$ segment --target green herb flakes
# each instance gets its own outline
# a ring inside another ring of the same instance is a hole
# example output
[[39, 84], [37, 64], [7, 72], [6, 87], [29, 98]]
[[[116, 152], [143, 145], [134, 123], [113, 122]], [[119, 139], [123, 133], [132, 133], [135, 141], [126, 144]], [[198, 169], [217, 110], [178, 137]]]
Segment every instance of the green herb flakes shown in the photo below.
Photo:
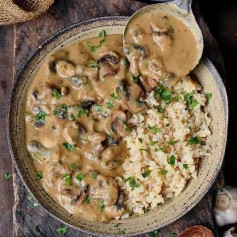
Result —
[[127, 181], [129, 181], [129, 184], [131, 188], [136, 188], [141, 186], [136, 182], [136, 181], [134, 176], [130, 176], [132, 177], [127, 178]]
[[87, 46], [88, 46], [91, 52], [95, 52], [98, 48], [100, 48], [105, 41], [106, 35], [106, 33], [103, 29], [101, 32], [100, 31], [98, 36], [103, 39], [100, 40], [100, 41], [99, 45], [93, 45], [89, 42], [87, 42]]
[[172, 234], [171, 232], [171, 237], [177, 237], [177, 234], [173, 232]]
[[172, 167], [175, 163], [175, 161], [176, 159], [174, 155], [171, 155], [168, 161], [168, 165], [169, 163]]
[[207, 95], [206, 93], [206, 97], [208, 101], [212, 98], [212, 93], [208, 93]]
[[178, 141], [173, 140], [169, 140], [168, 144], [169, 143], [171, 145], [175, 145]]
[[67, 111], [67, 106], [64, 104], [61, 105], [61, 110], [66, 111]]
[[79, 181], [82, 181], [84, 179], [85, 175], [86, 174], [80, 173], [77, 177], [76, 175], [76, 179]]
[[99, 37], [104, 38], [106, 37], [106, 34], [105, 30], [101, 30], [103, 31], [99, 32]]
[[143, 140], [141, 139], [143, 138], [138, 138], [138, 139], [141, 144]]
[[152, 141], [151, 144], [153, 146], [157, 144], [159, 142], [157, 141]]
[[71, 113], [69, 115], [69, 120], [74, 121], [75, 119], [74, 115]]
[[38, 233], [40, 233], [40, 229], [38, 224], [35, 228], [35, 231]]
[[159, 113], [163, 113], [164, 111], [162, 107], [160, 106], [158, 106], [157, 109]]
[[122, 229], [118, 231], [118, 234], [121, 235], [125, 234], [125, 230], [123, 229]]
[[127, 131], [131, 131], [132, 129], [125, 120], [124, 122], [123, 120], [124, 127], [125, 125], [125, 130]]
[[91, 176], [93, 179], [96, 179], [98, 175], [98, 172], [93, 172]]
[[149, 126], [149, 128], [152, 132], [156, 133], [160, 132], [160, 129], [156, 127], [152, 126]]
[[77, 168], [76, 164], [74, 163], [73, 162], [70, 166], [72, 170], [76, 170]]
[[57, 89], [54, 88], [52, 92], [52, 96], [56, 98], [58, 101], [61, 97], [61, 94], [59, 93]]
[[97, 68], [98, 66], [98, 65], [97, 61], [91, 61], [88, 66], [90, 68]]
[[63, 179], [68, 187], [69, 186], [71, 185], [71, 178], [70, 174], [65, 174], [64, 176], [63, 174]]
[[44, 123], [45, 121], [45, 119], [47, 115], [44, 111], [40, 110], [38, 114], [35, 116], [33, 116], [33, 119], [39, 122], [40, 122]]
[[94, 105], [95, 112], [96, 111], [100, 113], [102, 112], [102, 106], [100, 105]]
[[5, 179], [11, 179], [13, 177], [12, 173], [7, 173], [4, 175]]
[[140, 147], [139, 151], [144, 151], [149, 152], [147, 149], [141, 148]]
[[81, 108], [77, 115], [77, 117], [81, 117], [84, 113], [88, 118], [89, 116], [89, 111], [90, 110]]
[[66, 143], [62, 143], [62, 146], [68, 150], [68, 151], [72, 151], [75, 150], [76, 146], [72, 144]]
[[149, 176], [151, 172], [152, 171], [147, 170], [143, 170], [145, 171], [142, 173], [143, 178], [145, 178]]
[[87, 196], [85, 200], [86, 203], [89, 204], [90, 204], [91, 200], [90, 196]]
[[62, 235], [65, 235], [68, 230], [68, 229], [67, 225], [66, 227], [57, 228], [57, 232]]
[[103, 202], [102, 201], [98, 203], [98, 206], [101, 213], [104, 209], [105, 207], [105, 206]]
[[43, 178], [43, 171], [38, 171], [36, 175], [36, 178], [39, 180]]
[[189, 107], [189, 108], [193, 109], [194, 107], [198, 105], [197, 99], [196, 101], [195, 99], [194, 101], [193, 96], [195, 92], [193, 91], [190, 93], [181, 93], [183, 94], [183, 98], [186, 103]]
[[195, 137], [190, 138], [188, 142], [189, 145], [200, 144], [201, 141], [200, 140], [198, 136], [193, 136]]
[[183, 164], [183, 168], [186, 169], [190, 168], [189, 167], [188, 164]]
[[121, 98], [120, 93], [119, 95], [119, 90], [120, 89], [116, 88], [116, 92], [111, 94], [111, 97], [116, 100], [120, 100]]
[[25, 111], [25, 116], [29, 116], [31, 114], [27, 111]]
[[114, 107], [114, 105], [111, 101], [107, 101], [106, 104], [107, 108], [110, 109]]
[[161, 171], [161, 175], [164, 175], [168, 173], [169, 172], [165, 169], [162, 169]]
[[159, 237], [157, 229], [156, 231], [153, 231], [149, 233], [149, 237]]

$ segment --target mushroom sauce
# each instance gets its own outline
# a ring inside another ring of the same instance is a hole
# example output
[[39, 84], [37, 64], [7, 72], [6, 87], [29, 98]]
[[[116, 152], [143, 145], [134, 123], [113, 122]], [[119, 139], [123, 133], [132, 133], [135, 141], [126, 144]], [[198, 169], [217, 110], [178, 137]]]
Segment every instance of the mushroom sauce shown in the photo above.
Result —
[[[158, 23], [152, 15], [145, 21], [137, 22], [131, 29], [123, 53], [122, 35], [106, 35], [104, 30], [99, 33], [99, 37], [78, 42], [55, 52], [46, 59], [36, 74], [27, 94], [26, 113], [26, 136], [27, 148], [33, 159], [37, 172], [37, 178], [41, 180], [43, 186], [52, 198], [72, 214], [90, 221], [97, 221], [104, 222], [120, 218], [126, 211], [124, 205], [127, 195], [120, 190], [115, 178], [123, 174], [122, 164], [127, 156], [126, 144], [123, 138], [133, 129], [127, 121], [132, 115], [146, 109], [145, 99], [145, 92], [149, 92], [155, 88], [158, 80], [166, 78], [170, 75], [182, 76], [187, 73], [185, 65], [188, 61], [192, 62], [195, 45], [190, 31], [176, 19], [169, 16], [160, 15]], [[185, 40], [185, 45], [179, 42]], [[158, 58], [156, 51], [160, 53]], [[183, 53], [183, 58], [179, 55]], [[154, 46], [155, 50], [151, 51]]]

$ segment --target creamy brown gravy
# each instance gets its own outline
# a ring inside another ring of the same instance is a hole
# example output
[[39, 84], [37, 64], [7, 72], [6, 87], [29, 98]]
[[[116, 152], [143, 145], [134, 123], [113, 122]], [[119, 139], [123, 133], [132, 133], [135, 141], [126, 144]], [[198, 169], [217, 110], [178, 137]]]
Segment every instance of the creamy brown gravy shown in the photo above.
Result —
[[131, 21], [125, 35], [125, 43], [124, 48], [128, 58], [131, 63], [131, 71], [135, 74], [141, 74], [156, 79], [162, 79], [165, 77], [182, 77], [188, 74], [196, 65], [199, 52], [198, 43], [192, 31], [184, 23], [173, 16], [165, 13], [154, 11], [152, 11], [138, 16], [131, 20]]
[[[81, 41], [57, 51], [48, 57], [39, 69], [28, 91], [26, 107], [26, 140], [28, 150], [31, 154], [37, 171], [42, 173], [42, 185], [53, 199], [74, 215], [92, 221], [100, 221], [104, 222], [119, 217], [126, 211], [124, 207], [125, 194], [120, 191], [115, 177], [123, 175], [122, 164], [127, 155], [126, 145], [123, 139], [131, 130], [130, 125], [126, 123], [130, 116], [145, 109], [146, 105], [139, 99], [156, 87], [158, 80], [172, 74], [182, 76], [188, 73], [196, 54], [196, 43], [189, 29], [175, 18], [169, 16], [149, 14], [138, 18], [133, 22], [126, 38], [125, 53], [123, 53], [122, 36], [118, 35], [102, 36], [97, 38]], [[154, 40], [154, 30], [158, 38]], [[130, 66], [126, 57], [130, 60]]]

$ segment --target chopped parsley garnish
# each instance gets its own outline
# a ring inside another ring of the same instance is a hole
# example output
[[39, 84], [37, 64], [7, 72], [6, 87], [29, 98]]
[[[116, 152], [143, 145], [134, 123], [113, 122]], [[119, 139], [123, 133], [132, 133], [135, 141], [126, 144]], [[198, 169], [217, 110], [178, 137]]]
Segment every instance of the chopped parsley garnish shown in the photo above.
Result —
[[91, 199], [90, 196], [87, 196], [85, 200], [86, 203], [89, 204], [90, 204]]
[[177, 234], [173, 232], [172, 234], [171, 232], [171, 237], [177, 237]]
[[174, 155], [171, 155], [168, 161], [168, 165], [169, 163], [172, 167], [175, 163], [175, 161], [176, 159]]
[[146, 170], [142, 173], [143, 178], [144, 177], [145, 178], [149, 176], [151, 172], [152, 171]]
[[161, 175], [164, 175], [168, 173], [169, 172], [165, 169], [162, 169], [161, 171]]
[[119, 90], [120, 89], [116, 88], [116, 92], [111, 94], [111, 97], [116, 100], [120, 100], [121, 98], [120, 93], [119, 95]]
[[96, 179], [98, 175], [98, 172], [93, 172], [91, 176], [93, 179]]
[[82, 181], [84, 179], [85, 175], [86, 174], [81, 173], [75, 178], [79, 181]]
[[141, 148], [140, 147], [139, 151], [144, 151], [149, 152], [147, 149]]
[[164, 151], [164, 148], [162, 147], [158, 148], [155, 148], [155, 152], [160, 151]]
[[35, 30], [34, 31], [35, 33], [39, 33], [39, 28], [37, 27], [33, 29]]
[[76, 146], [68, 143], [62, 143], [62, 146], [68, 150], [68, 151], [72, 151], [75, 150]]
[[192, 93], [183, 93], [184, 100], [187, 104], [192, 110], [195, 106], [199, 105], [198, 104], [197, 100], [195, 100], [193, 99], [194, 91], [190, 92]]
[[56, 98], [58, 101], [61, 97], [61, 94], [59, 93], [57, 89], [54, 88], [52, 92], [52, 96]]
[[38, 207], [40, 205], [36, 202], [33, 202], [33, 207]]
[[41, 179], [43, 178], [43, 171], [38, 171], [36, 175], [36, 178], [40, 180]]
[[131, 131], [132, 129], [125, 120], [124, 122], [123, 120], [123, 124], [125, 125], [125, 130], [127, 131]]
[[183, 164], [183, 168], [186, 169], [188, 169], [189, 165], [188, 167], [188, 164]]
[[76, 170], [77, 168], [76, 164], [74, 163], [70, 165], [70, 166], [72, 170]]
[[27, 111], [25, 111], [25, 116], [29, 116], [31, 114]]
[[73, 121], [75, 120], [75, 118], [73, 114], [71, 112], [69, 115], [69, 119]]
[[97, 61], [91, 61], [88, 66], [90, 68], [97, 68], [98, 66], [98, 65]]
[[67, 111], [67, 106], [64, 104], [61, 105], [61, 110], [66, 111]]
[[207, 95], [206, 93], [206, 97], [208, 101], [212, 98], [212, 93], [208, 93]]
[[54, 115], [57, 115], [57, 110], [55, 108], [53, 111]]
[[45, 119], [47, 115], [44, 111], [40, 110], [38, 114], [35, 116], [33, 116], [34, 120], [36, 120], [36, 121], [44, 123], [45, 121]]
[[129, 181], [129, 184], [131, 188], [133, 188], [140, 187], [140, 186], [136, 181], [134, 176], [130, 176], [132, 177], [127, 178], [127, 181]]
[[94, 105], [94, 107], [95, 111], [100, 112], [102, 112], [102, 106], [100, 105]]
[[188, 142], [189, 145], [200, 144], [201, 141], [200, 140], [198, 136], [193, 136], [195, 137], [190, 138]]
[[31, 201], [32, 200], [34, 199], [32, 195], [29, 194], [27, 197], [27, 199]]
[[170, 125], [170, 123], [166, 124], [166, 127], [169, 127]]
[[149, 128], [152, 132], [156, 133], [160, 132], [160, 129], [156, 127], [152, 126], [149, 126]]
[[3, 176], [7, 179], [11, 179], [13, 177], [12, 173], [7, 173]]
[[158, 106], [157, 109], [159, 113], [163, 113], [164, 111], [162, 107], [160, 106]]
[[29, 194], [27, 197], [28, 200], [33, 202], [33, 207], [38, 207], [39, 205], [34, 199], [32, 195]]
[[168, 144], [169, 143], [171, 145], [175, 145], [178, 141], [173, 140], [169, 140]]
[[135, 83], [138, 82], [139, 78], [139, 75], [132, 74], [132, 78]]
[[100, 48], [105, 41], [106, 35], [105, 31], [103, 29], [100, 33], [99, 31], [99, 37], [102, 38], [100, 41], [99, 45], [93, 45], [89, 42], [87, 42], [87, 46], [88, 46], [91, 52], [95, 52], [98, 48]]
[[120, 227], [118, 226], [122, 224], [118, 223], [117, 223], [113, 226], [117, 228]]
[[161, 85], [158, 85], [156, 89], [155, 97], [158, 99], [165, 101], [168, 104], [170, 104], [171, 100], [175, 100], [177, 99], [176, 97], [178, 96], [173, 96], [172, 98], [172, 94], [171, 90], [170, 90], [166, 88]]
[[111, 101], [107, 101], [106, 104], [107, 108], [110, 109], [114, 107], [113, 103]]
[[122, 229], [118, 231], [118, 234], [121, 235], [125, 234], [125, 230], [123, 229]]
[[159, 231], [153, 231], [149, 233], [149, 237], [159, 237], [158, 232]]
[[104, 209], [105, 207], [105, 206], [103, 202], [102, 201], [98, 203], [98, 206], [101, 213]]
[[177, 95], [173, 95], [171, 98], [172, 101], [179, 101], [179, 96]]
[[151, 144], [153, 146], [159, 142], [157, 141], [152, 141]]
[[70, 174], [65, 174], [67, 175], [63, 175], [63, 178], [66, 183], [67, 186], [70, 186], [71, 184], [71, 178]]
[[89, 116], [89, 110], [87, 109], [82, 108], [80, 104], [78, 105], [77, 105], [80, 110], [79, 111], [77, 115], [77, 117], [81, 117], [84, 113], [88, 118]]
[[143, 138], [138, 138], [138, 139], [141, 144], [143, 140], [141, 139]]
[[57, 228], [57, 232], [60, 234], [65, 235], [68, 230], [68, 229], [67, 225], [66, 227]]

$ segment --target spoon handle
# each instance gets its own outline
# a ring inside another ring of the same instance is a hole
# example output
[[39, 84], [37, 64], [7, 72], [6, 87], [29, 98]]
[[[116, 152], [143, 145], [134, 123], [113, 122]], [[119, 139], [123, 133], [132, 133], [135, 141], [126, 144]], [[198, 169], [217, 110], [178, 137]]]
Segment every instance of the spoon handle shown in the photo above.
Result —
[[191, 9], [192, 0], [138, 0], [141, 1], [149, 3], [166, 3], [171, 2], [173, 3], [182, 9], [188, 11], [188, 13]]

